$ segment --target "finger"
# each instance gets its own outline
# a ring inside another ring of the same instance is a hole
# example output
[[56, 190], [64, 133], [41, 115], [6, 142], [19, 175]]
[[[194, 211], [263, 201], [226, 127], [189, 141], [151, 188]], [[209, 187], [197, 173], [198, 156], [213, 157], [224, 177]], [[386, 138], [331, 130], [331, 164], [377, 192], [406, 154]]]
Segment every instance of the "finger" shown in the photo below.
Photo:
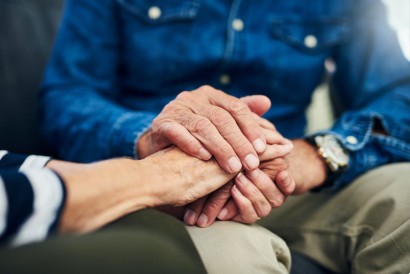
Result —
[[276, 177], [276, 184], [282, 193], [288, 196], [292, 194], [294, 191], [296, 187], [296, 184], [294, 178], [290, 175], [288, 171], [284, 170], [284, 171], [279, 172]]
[[246, 198], [239, 190], [236, 185], [233, 185], [231, 193], [233, 198], [238, 208], [239, 212], [239, 214], [232, 219], [235, 221], [245, 223], [253, 223], [260, 219], [252, 205], [251, 201]]
[[266, 150], [263, 154], [259, 155], [259, 158], [261, 162], [269, 160], [273, 160], [273, 159], [285, 157], [291, 153], [293, 149], [293, 145], [289, 144], [282, 145], [276, 144], [272, 145], [268, 145], [268, 146]]
[[[240, 173], [235, 179], [235, 184], [238, 188], [242, 195], [246, 197], [252, 204], [256, 212], [259, 217], [263, 217], [267, 216], [270, 212], [272, 208], [270, 204], [266, 198], [261, 192], [254, 184], [256, 180], [262, 178], [262, 176], [258, 176], [251, 182], [248, 177]], [[251, 172], [259, 172], [259, 169]]]
[[266, 129], [264, 128], [261, 130], [263, 130], [266, 140], [267, 144], [292, 144], [292, 142], [288, 139], [282, 136], [278, 131], [270, 129]]
[[205, 147], [215, 158], [221, 167], [228, 172], [235, 173], [242, 169], [242, 165], [240, 160], [237, 156], [231, 145], [223, 138], [218, 130], [212, 122], [208, 119], [202, 116], [195, 114], [190, 114], [189, 117], [180, 117], [180, 123], [187, 128], [188, 131], [202, 143]]
[[261, 116], [264, 114], [269, 110], [271, 106], [271, 102], [269, 98], [265, 96], [261, 95], [253, 95], [251, 96], [247, 96], [240, 98], [244, 103], [246, 103], [249, 108], [252, 112], [258, 114], [256, 115]]
[[275, 130], [267, 129], [263, 129], [268, 144], [267, 148], [264, 153], [262, 153], [259, 157], [260, 161], [264, 161], [280, 157], [283, 157], [289, 154], [293, 149], [293, 143], [289, 140], [285, 138], [279, 133]]
[[185, 224], [193, 226], [194, 225], [195, 225], [199, 217], [204, 205], [205, 204], [208, 197], [209, 196], [205, 196], [188, 205], [187, 206], [184, 215], [184, 220]]
[[204, 110], [206, 116], [215, 126], [224, 139], [230, 144], [233, 149], [240, 159], [245, 169], [249, 170], [253, 170], [259, 166], [259, 159], [257, 154], [252, 145], [244, 134], [241, 129], [230, 113], [219, 107], [206, 107], [206, 110]]
[[177, 122], [170, 121], [168, 122], [164, 122], [158, 125], [158, 131], [164, 136], [173, 144], [177, 146], [186, 153], [190, 155], [198, 158], [204, 160], [209, 160], [212, 156], [212, 154], [193, 136], [191, 134], [186, 128]]
[[247, 172], [246, 175], [252, 182], [259, 191], [263, 194], [265, 198], [269, 203], [271, 207], [276, 208], [281, 206], [285, 200], [285, 196], [276, 185], [268, 175], [259, 169], [255, 171]]
[[[254, 149], [257, 153], [262, 153], [266, 148], [266, 142], [262, 130], [257, 121], [253, 118], [253, 114], [246, 103], [239, 99], [217, 90], [213, 89], [208, 91], [210, 95], [209, 99], [212, 104], [220, 107], [229, 112], [233, 118], [236, 122], [240, 129], [243, 134], [252, 145]], [[259, 98], [267, 98], [262, 96]]]
[[267, 144], [292, 144], [291, 140], [288, 139], [284, 137], [279, 133], [274, 125], [266, 119], [259, 117], [255, 114], [256, 118], [259, 119], [259, 124], [260, 124], [265, 135], [266, 140]]
[[239, 211], [232, 197], [231, 197], [226, 204], [219, 214], [217, 218], [220, 220], [230, 220], [236, 216], [239, 212]]
[[253, 113], [254, 119], [259, 123], [262, 128], [274, 130], [276, 131], [276, 128], [273, 123], [272, 123], [266, 119], [257, 115], [256, 113]]
[[229, 182], [222, 187], [211, 195], [207, 200], [203, 207], [202, 212], [196, 223], [199, 227], [206, 227], [214, 223], [217, 216], [221, 211], [231, 196], [230, 192], [233, 185], [233, 183]]

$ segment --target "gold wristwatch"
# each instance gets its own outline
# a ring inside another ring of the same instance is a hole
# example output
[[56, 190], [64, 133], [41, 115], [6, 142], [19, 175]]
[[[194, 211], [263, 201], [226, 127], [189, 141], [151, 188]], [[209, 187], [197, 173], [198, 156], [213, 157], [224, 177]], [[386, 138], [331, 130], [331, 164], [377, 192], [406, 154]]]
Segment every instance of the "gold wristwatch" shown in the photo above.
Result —
[[318, 135], [307, 139], [308, 142], [317, 147], [319, 155], [321, 156], [326, 164], [327, 168], [327, 177], [321, 188], [327, 187], [331, 187], [336, 179], [348, 168], [350, 158], [348, 153], [343, 147], [336, 137], [330, 134], [323, 135]]
[[337, 139], [334, 135], [326, 134], [328, 135], [319, 135], [314, 137], [315, 143], [318, 149], [318, 151], [321, 156], [325, 161], [327, 165], [332, 172], [340, 172], [348, 167], [349, 160], [349, 156], [347, 152], [343, 148]]

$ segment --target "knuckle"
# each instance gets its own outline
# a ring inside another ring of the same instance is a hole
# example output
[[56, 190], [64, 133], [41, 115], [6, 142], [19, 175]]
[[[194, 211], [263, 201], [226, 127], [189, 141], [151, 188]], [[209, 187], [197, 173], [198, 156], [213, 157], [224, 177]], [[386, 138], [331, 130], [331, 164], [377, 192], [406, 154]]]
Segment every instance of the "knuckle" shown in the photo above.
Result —
[[198, 133], [204, 133], [208, 132], [210, 127], [212, 126], [210, 121], [207, 119], [203, 117], [198, 117], [200, 118], [193, 119], [189, 122], [188, 127], [188, 128], [191, 132]]
[[170, 123], [164, 123], [160, 125], [161, 131], [164, 136], [170, 139], [173, 139], [177, 136], [175, 132], [174, 127], [171, 126]]
[[239, 99], [234, 98], [230, 103], [230, 109], [231, 111], [236, 113], [239, 114], [251, 113], [249, 108], [246, 103], [245, 103]]
[[168, 103], [168, 104], [164, 106], [163, 111], [162, 109], [161, 113], [166, 113], [174, 111], [177, 107], [175, 101], [175, 100], [172, 101]]
[[163, 136], [168, 140], [175, 144], [177, 144], [182, 143], [182, 142], [185, 138], [185, 136], [180, 135], [176, 129], [175, 126], [172, 126], [172, 123], [163, 122], [158, 128], [157, 133], [159, 133], [159, 135]]
[[285, 197], [283, 195], [279, 194], [275, 195], [275, 198], [270, 201], [270, 205], [271, 204], [273, 208], [277, 208], [281, 206], [284, 202], [285, 201]]
[[220, 127], [225, 127], [233, 124], [233, 119], [230, 114], [223, 110], [218, 108], [214, 108], [210, 113], [209, 115], [209, 119], [212, 121], [215, 126]]
[[267, 206], [262, 207], [259, 214], [259, 217], [265, 217], [269, 215], [272, 209], [273, 208], [269, 205], [265, 205]]
[[208, 85], [204, 85], [200, 86], [197, 90], [202, 92], [206, 92], [205, 93], [216, 91], [215, 90], [212, 86]]
[[[192, 93], [188, 91], [184, 91], [180, 93], [179, 93], [176, 98], [176, 99], [181, 100], [185, 100], [191, 97], [192, 95]], [[169, 103], [168, 105], [170, 105]]]
[[164, 132], [166, 132], [171, 128], [170, 125], [170, 121], [168, 121], [168, 120], [158, 116], [158, 117], [153, 120], [151, 127], [154, 133], [158, 134], [159, 133], [164, 134]]

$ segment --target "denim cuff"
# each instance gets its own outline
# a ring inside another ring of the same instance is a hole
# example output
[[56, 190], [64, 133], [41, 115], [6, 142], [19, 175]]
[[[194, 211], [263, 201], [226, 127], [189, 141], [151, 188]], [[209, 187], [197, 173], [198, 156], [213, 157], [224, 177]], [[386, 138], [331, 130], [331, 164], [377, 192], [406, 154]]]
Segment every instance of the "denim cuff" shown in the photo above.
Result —
[[132, 157], [138, 159], [136, 147], [137, 142], [147, 129], [150, 128], [152, 122], [158, 114], [150, 113], [142, 113], [128, 112], [118, 118], [114, 124], [112, 131], [110, 135], [110, 140], [109, 153], [110, 157], [118, 157], [125, 156]]
[[[324, 130], [315, 133], [309, 136], [328, 134], [332, 134], [337, 138], [345, 149], [349, 152], [350, 156], [349, 165], [347, 170], [337, 178], [330, 190], [339, 190], [347, 185], [360, 175], [371, 169], [391, 162], [410, 161], [410, 144], [407, 143], [390, 135], [389, 128], [394, 127], [383, 116], [373, 112], [351, 113], [344, 114], [330, 130]], [[388, 136], [372, 134], [374, 125], [376, 118], [380, 120], [384, 128], [387, 132]]]

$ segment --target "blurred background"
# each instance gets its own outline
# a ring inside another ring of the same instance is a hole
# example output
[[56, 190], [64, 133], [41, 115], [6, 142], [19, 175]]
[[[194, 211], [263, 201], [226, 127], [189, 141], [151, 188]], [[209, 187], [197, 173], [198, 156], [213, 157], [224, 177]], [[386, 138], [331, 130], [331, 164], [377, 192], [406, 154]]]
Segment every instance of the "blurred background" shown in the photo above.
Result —
[[389, 14], [389, 21], [391, 25], [396, 31], [398, 35], [399, 40], [403, 50], [408, 60], [410, 60], [410, 0], [382, 0], [387, 5]]
[[[406, 57], [410, 62], [410, 0], [381, 0], [387, 5], [389, 22], [391, 26], [396, 32], [402, 49]], [[307, 132], [314, 132], [321, 129], [325, 129], [330, 127], [334, 119], [334, 116], [331, 107], [328, 89], [328, 85], [324, 84], [317, 88], [313, 96], [313, 100], [307, 112], [308, 121]]]

